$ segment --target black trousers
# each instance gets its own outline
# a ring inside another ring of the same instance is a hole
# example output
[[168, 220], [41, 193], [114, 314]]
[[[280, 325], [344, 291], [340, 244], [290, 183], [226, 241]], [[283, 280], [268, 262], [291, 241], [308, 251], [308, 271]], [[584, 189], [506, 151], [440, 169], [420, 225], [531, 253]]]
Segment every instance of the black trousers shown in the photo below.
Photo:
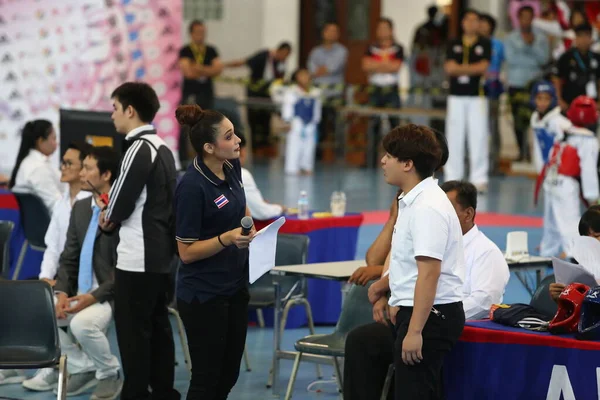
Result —
[[434, 306], [442, 315], [430, 314], [422, 332], [423, 343], [422, 350], [423, 361], [413, 366], [404, 364], [402, 360], [402, 345], [405, 338], [413, 311], [412, 307], [400, 307], [396, 317], [396, 330], [397, 334], [394, 346], [395, 386], [395, 400], [443, 400], [443, 382], [442, 369], [444, 358], [458, 340], [464, 327], [465, 319], [462, 302]]
[[[121, 395], [122, 400], [150, 399], [155, 400], [178, 400], [181, 396], [174, 388], [174, 347], [172, 331], [168, 315], [169, 293], [172, 293], [173, 278], [168, 274], [130, 272], [117, 269], [115, 273], [115, 322], [124, 375], [124, 383]], [[151, 395], [148, 391], [149, 386], [152, 390]]]
[[521, 159], [527, 158], [529, 154], [527, 135], [532, 111], [530, 100], [531, 96], [530, 91], [526, 88], [509, 87], [509, 102], [510, 102], [514, 125], [514, 130], [520, 154]]
[[248, 303], [250, 297], [248, 291], [245, 287], [232, 296], [218, 296], [202, 303], [195, 299], [190, 304], [178, 298], [178, 309], [186, 330], [192, 364], [192, 376], [186, 400], [225, 400], [238, 379], [241, 360], [244, 351], [248, 321]]
[[[343, 393], [345, 400], [379, 400], [381, 395], [389, 365], [393, 363], [394, 345], [393, 328], [379, 323], [373, 323], [354, 328], [346, 338], [345, 347]], [[388, 400], [393, 399], [394, 388], [392, 383], [388, 396]]]

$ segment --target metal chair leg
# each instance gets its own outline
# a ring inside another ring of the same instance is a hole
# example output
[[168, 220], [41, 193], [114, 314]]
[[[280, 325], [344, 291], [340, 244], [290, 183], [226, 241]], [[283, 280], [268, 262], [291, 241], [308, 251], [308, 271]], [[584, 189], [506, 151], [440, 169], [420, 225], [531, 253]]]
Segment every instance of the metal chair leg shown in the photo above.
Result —
[[336, 379], [339, 391], [341, 394], [343, 391], [343, 381], [342, 370], [339, 361], [338, 357], [333, 357], [334, 364], [336, 372]]
[[57, 391], [57, 400], [64, 400], [68, 397], [66, 395], [68, 379], [67, 362], [67, 355], [61, 355], [59, 362], [59, 375]]
[[251, 371], [251, 367], [250, 365], [249, 358], [247, 350], [247, 345], [245, 345], [243, 356], [244, 361], [245, 363], [246, 371], [249, 372]]
[[292, 397], [293, 390], [298, 371], [300, 362], [301, 362], [302, 354], [303, 353], [299, 352], [296, 355], [292, 371], [284, 400], [290, 400]]
[[22, 245], [15, 269], [13, 272], [12, 280], [18, 280], [19, 275], [21, 270], [29, 243], [26, 239], [23, 243]]
[[387, 374], [384, 383], [380, 400], [387, 400], [393, 377], [394, 371], [394, 365], [393, 363], [389, 365]]
[[177, 310], [173, 308], [169, 307], [168, 309], [169, 313], [173, 315], [177, 322], [178, 331], [179, 335], [185, 362], [189, 373], [191, 374], [192, 370], [192, 364], [187, 339], [183, 322]]
[[[314, 321], [313, 319], [311, 306], [307, 299], [303, 298], [300, 301], [302, 305], [304, 305], [307, 317], [309, 330], [312, 336], [316, 334], [314, 326]], [[319, 364], [316, 364], [317, 375], [317, 379], [322, 379], [323, 375], [322, 374], [321, 369]]]
[[265, 327], [265, 323], [264, 319], [263, 310], [259, 308], [255, 310], [256, 311], [258, 323], [260, 328], [264, 328]]

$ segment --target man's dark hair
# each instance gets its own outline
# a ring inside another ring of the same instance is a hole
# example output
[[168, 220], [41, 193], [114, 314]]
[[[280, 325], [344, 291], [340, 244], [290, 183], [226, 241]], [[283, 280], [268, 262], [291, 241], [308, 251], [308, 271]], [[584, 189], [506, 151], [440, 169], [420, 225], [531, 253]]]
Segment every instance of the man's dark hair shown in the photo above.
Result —
[[591, 231], [596, 233], [600, 233], [600, 205], [591, 205], [583, 214], [579, 222], [578, 228], [580, 236], [589, 236]]
[[68, 149], [73, 149], [79, 151], [79, 160], [82, 161], [86, 158], [89, 154], [93, 146], [84, 141], [80, 140], [75, 140], [71, 142], [70, 142], [67, 148]]
[[438, 7], [434, 5], [427, 7], [427, 13], [429, 20], [433, 20], [435, 17], [438, 11]]
[[149, 124], [154, 118], [160, 107], [160, 103], [156, 93], [150, 85], [142, 82], [126, 82], [121, 85], [112, 92], [111, 97], [119, 101], [123, 108], [123, 112], [127, 107], [131, 106], [135, 109], [141, 121]]
[[480, 19], [486, 21], [490, 26], [490, 35], [493, 35], [496, 29], [497, 24], [495, 18], [489, 14], [481, 14], [480, 17]]
[[463, 12], [461, 19], [462, 20], [469, 14], [473, 14], [477, 17], [479, 18], [480, 17], [480, 13], [477, 11], [473, 9], [468, 9]]
[[437, 140], [440, 147], [441, 153], [440, 162], [438, 166], [436, 167], [435, 171], [437, 171], [444, 167], [448, 160], [449, 156], [449, 152], [447, 140], [445, 135], [441, 132], [435, 129], [431, 128], [435, 135]]
[[390, 18], [384, 17], [382, 17], [378, 19], [378, 23], [383, 23], [381, 22], [388, 24], [389, 28], [392, 29], [394, 28], [394, 24], [392, 20]]
[[526, 5], [521, 7], [520, 7], [517, 12], [517, 16], [520, 17], [523, 12], [530, 12], [533, 17], [535, 14], [534, 8], [528, 5]]
[[111, 175], [110, 182], [111, 186], [117, 178], [119, 163], [120, 158], [118, 153], [110, 146], [100, 146], [96, 147], [92, 147], [88, 155], [89, 157], [94, 158], [97, 162], [97, 166], [101, 175], [110, 170]]
[[583, 23], [576, 26], [573, 29], [576, 35], [581, 33], [592, 34], [592, 29], [591, 25], [587, 23]]
[[475, 210], [477, 209], [477, 189], [472, 183], [464, 181], [453, 180], [445, 182], [440, 186], [442, 190], [447, 193], [454, 191], [456, 192], [456, 200], [460, 206], [464, 209], [471, 207]]
[[192, 33], [195, 27], [198, 26], [204, 26], [204, 22], [201, 20], [196, 19], [190, 22], [188, 30], [189, 30], [189, 33]]
[[435, 132], [428, 127], [422, 125], [410, 124], [406, 124], [393, 129], [383, 138], [383, 146], [386, 152], [400, 161], [412, 161], [419, 177], [423, 179], [430, 177], [440, 164], [442, 153], [441, 147]]
[[290, 43], [286, 41], [284, 42], [282, 42], [278, 45], [277, 50], [286, 50], [290, 52], [291, 52], [292, 47]]

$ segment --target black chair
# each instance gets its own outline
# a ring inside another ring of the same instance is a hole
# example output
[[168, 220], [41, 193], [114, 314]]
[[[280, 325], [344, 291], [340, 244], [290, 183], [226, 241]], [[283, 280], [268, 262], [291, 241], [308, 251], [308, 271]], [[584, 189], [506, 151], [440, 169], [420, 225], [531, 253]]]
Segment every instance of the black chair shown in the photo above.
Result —
[[552, 274], [547, 276], [542, 280], [534, 293], [530, 302], [530, 305], [533, 307], [539, 312], [545, 315], [549, 318], [553, 318], [557, 311], [558, 307], [557, 303], [551, 298], [549, 291], [549, 287], [551, 283], [555, 283], [555, 278], [554, 274]]
[[0, 279], [8, 279], [9, 271], [10, 267], [9, 258], [10, 241], [11, 237], [14, 227], [14, 223], [11, 221], [6, 221], [2, 220], [0, 223]]
[[0, 330], [0, 369], [32, 369], [59, 366], [58, 399], [66, 399], [67, 369], [67, 356], [61, 354], [57, 323], [55, 313], [53, 290], [49, 284], [43, 281], [32, 280], [24, 281], [0, 280], [0, 320], [5, 322]]
[[51, 216], [46, 206], [41, 199], [37, 195], [31, 194], [14, 193], [19, 205], [21, 222], [26, 240], [24, 241], [20, 251], [19, 257], [12, 278], [14, 280], [18, 279], [28, 246], [34, 250], [43, 252], [46, 248], [45, 243], [45, 235], [49, 225]]
[[340, 364], [340, 358], [343, 358], [345, 353], [345, 341], [347, 336], [350, 331], [359, 326], [373, 322], [372, 306], [368, 299], [368, 292], [371, 282], [368, 286], [364, 286], [353, 285], [347, 293], [337, 325], [333, 333], [307, 336], [296, 341], [295, 346], [297, 352], [286, 394], [284, 400], [291, 400], [298, 369], [304, 355], [312, 355], [330, 357], [329, 361], [334, 365], [336, 372], [336, 379], [340, 393], [343, 387], [342, 374], [342, 370]]

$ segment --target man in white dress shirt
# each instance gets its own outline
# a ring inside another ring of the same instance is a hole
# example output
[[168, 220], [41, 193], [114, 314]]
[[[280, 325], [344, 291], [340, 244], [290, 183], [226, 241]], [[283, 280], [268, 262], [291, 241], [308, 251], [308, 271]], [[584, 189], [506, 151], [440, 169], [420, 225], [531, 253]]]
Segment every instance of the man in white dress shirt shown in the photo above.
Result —
[[[389, 287], [374, 283], [369, 290], [369, 299], [373, 305], [389, 303], [388, 313], [395, 329], [394, 359], [395, 373], [396, 399], [436, 399], [442, 396], [442, 367], [445, 356], [457, 342], [464, 327], [465, 317], [462, 302], [463, 296], [462, 289], [465, 270], [461, 227], [455, 210], [448, 198], [433, 179], [432, 174], [440, 162], [442, 152], [434, 132], [428, 127], [413, 124], [409, 124], [392, 129], [382, 141], [386, 153], [381, 161], [387, 183], [400, 187], [403, 193], [399, 198], [399, 213], [392, 239], [392, 247], [384, 269], [384, 274], [389, 267]], [[386, 294], [388, 290], [392, 293], [388, 301]]]
[[[466, 272], [463, 287], [464, 298], [463, 305], [466, 320], [486, 317], [492, 304], [501, 303], [509, 275], [508, 266], [500, 249], [478, 229], [474, 222], [477, 203], [477, 188], [469, 182], [449, 181], [441, 186], [452, 203], [457, 213], [463, 235], [464, 255]], [[388, 366], [393, 360], [393, 338], [383, 318], [378, 323], [368, 324], [357, 328], [350, 333], [346, 341], [346, 349], [344, 386], [344, 394], [350, 393], [348, 400], [379, 398]], [[361, 371], [370, 371], [358, 373], [353, 365], [360, 365]], [[391, 233], [386, 240], [391, 241]]]
[[[259, 220], [268, 220], [279, 216], [285, 213], [286, 207], [282, 205], [269, 203], [265, 201], [260, 190], [259, 190], [253, 177], [249, 170], [242, 168], [242, 180], [247, 203], [247, 205], [254, 219]], [[240, 146], [240, 161], [242, 166], [244, 166], [247, 158], [246, 138], [240, 133], [235, 134], [241, 139]]]
[[58, 269], [60, 255], [64, 248], [71, 212], [72, 206], [76, 201], [90, 196], [90, 192], [81, 190], [82, 183], [80, 177], [80, 173], [83, 166], [83, 161], [87, 156], [91, 150], [92, 146], [85, 142], [81, 141], [71, 142], [63, 156], [61, 164], [61, 176], [60, 181], [69, 185], [62, 198], [54, 207], [51, 220], [45, 236], [46, 251], [45, 249], [39, 277], [39, 279], [49, 282], [53, 287]]
[[466, 271], [463, 287], [464, 298], [463, 304], [466, 320], [487, 318], [491, 305], [502, 303], [504, 292], [510, 277], [509, 268], [503, 254], [496, 244], [486, 237], [478, 228], [474, 221], [476, 216], [477, 198], [477, 189], [473, 184], [463, 181], [448, 181], [441, 185], [441, 189], [446, 192], [457, 213], [462, 228]]

